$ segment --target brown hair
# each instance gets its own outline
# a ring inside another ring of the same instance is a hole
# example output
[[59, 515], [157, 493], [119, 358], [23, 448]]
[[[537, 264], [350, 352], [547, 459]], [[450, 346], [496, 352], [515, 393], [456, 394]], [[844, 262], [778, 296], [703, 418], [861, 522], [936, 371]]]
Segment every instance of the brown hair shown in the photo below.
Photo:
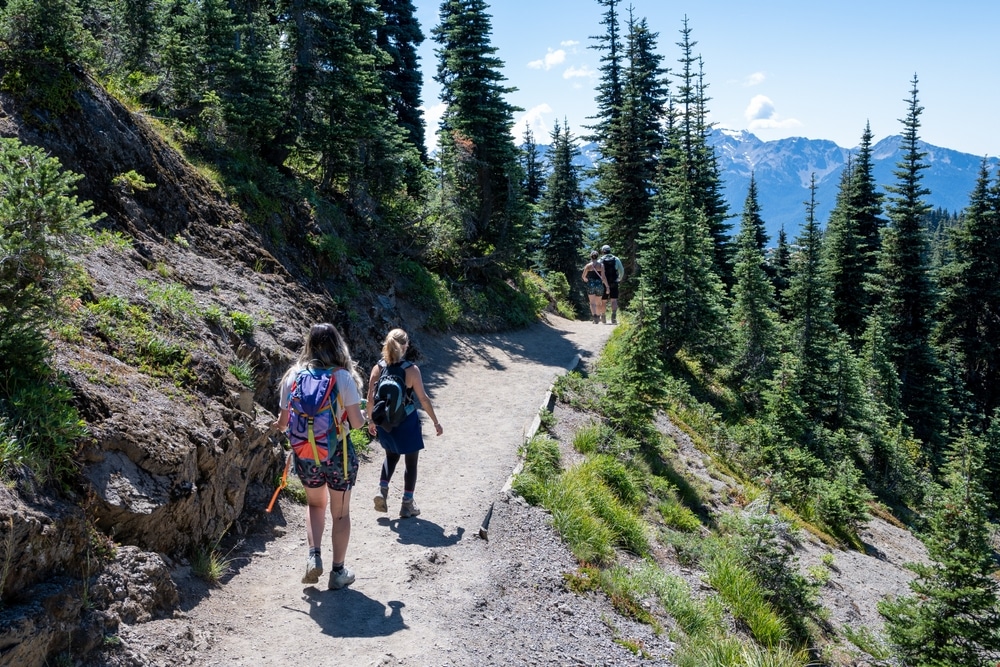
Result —
[[598, 253], [595, 249], [594, 251], [591, 251], [590, 256], [591, 259], [597, 259], [598, 255]]
[[383, 342], [382, 353], [382, 357], [387, 364], [396, 364], [403, 360], [404, 349], [409, 343], [409, 336], [403, 329], [397, 328], [389, 332]]
[[302, 350], [295, 365], [289, 369], [289, 374], [305, 368], [332, 368], [341, 367], [347, 370], [354, 378], [359, 387], [364, 384], [357, 372], [346, 343], [340, 333], [334, 325], [327, 323], [319, 323], [312, 326], [307, 336]]

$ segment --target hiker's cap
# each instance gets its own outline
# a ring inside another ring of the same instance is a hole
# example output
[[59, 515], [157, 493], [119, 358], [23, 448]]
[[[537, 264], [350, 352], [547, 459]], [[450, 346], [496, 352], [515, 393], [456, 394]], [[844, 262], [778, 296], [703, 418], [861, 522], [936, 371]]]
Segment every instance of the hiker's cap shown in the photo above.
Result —
[[602, 252], [606, 253], [610, 253], [611, 251], [611, 247], [608, 245], [604, 245], [602, 248]]

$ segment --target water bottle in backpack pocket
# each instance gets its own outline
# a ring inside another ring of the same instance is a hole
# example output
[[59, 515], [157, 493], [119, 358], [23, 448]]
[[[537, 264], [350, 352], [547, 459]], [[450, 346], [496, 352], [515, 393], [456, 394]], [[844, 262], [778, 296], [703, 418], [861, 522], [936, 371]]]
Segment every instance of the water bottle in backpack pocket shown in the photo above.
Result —
[[314, 459], [317, 464], [328, 459], [335, 448], [330, 446], [331, 439], [340, 440], [340, 428], [347, 428], [345, 412], [336, 416], [337, 394], [335, 369], [326, 368], [314, 369], [307, 368], [300, 371], [296, 376], [289, 394], [289, 419], [287, 433], [292, 449], [299, 458]]

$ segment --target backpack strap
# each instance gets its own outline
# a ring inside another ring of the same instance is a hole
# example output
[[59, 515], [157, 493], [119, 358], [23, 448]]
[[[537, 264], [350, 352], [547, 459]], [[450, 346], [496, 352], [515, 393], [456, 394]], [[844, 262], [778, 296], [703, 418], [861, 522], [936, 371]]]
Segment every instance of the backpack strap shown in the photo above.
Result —
[[[316, 465], [319, 466], [321, 463], [315, 439], [314, 426], [314, 415], [307, 415], [307, 434], [308, 438]], [[330, 380], [325, 394], [319, 405], [321, 410], [329, 401], [332, 390], [336, 382], [335, 369], [330, 373]], [[338, 400], [340, 396], [340, 392], [338, 390]], [[333, 411], [331, 405], [331, 413]], [[334, 418], [336, 421], [336, 414]]]

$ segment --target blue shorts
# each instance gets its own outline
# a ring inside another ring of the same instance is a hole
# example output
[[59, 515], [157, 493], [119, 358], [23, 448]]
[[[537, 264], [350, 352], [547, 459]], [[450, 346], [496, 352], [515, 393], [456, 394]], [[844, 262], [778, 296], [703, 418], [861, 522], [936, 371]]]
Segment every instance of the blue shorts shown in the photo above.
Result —
[[356, 483], [359, 467], [359, 462], [352, 444], [348, 438], [348, 469], [346, 477], [343, 472], [343, 460], [342, 447], [340, 443], [331, 458], [317, 465], [314, 458], [300, 458], [293, 453], [294, 470], [304, 487], [311, 488], [318, 488], [325, 485], [333, 490], [342, 491], [350, 490]]
[[600, 296], [604, 294], [604, 286], [603, 282], [599, 279], [595, 280], [591, 280], [587, 281], [587, 293], [590, 295]]

